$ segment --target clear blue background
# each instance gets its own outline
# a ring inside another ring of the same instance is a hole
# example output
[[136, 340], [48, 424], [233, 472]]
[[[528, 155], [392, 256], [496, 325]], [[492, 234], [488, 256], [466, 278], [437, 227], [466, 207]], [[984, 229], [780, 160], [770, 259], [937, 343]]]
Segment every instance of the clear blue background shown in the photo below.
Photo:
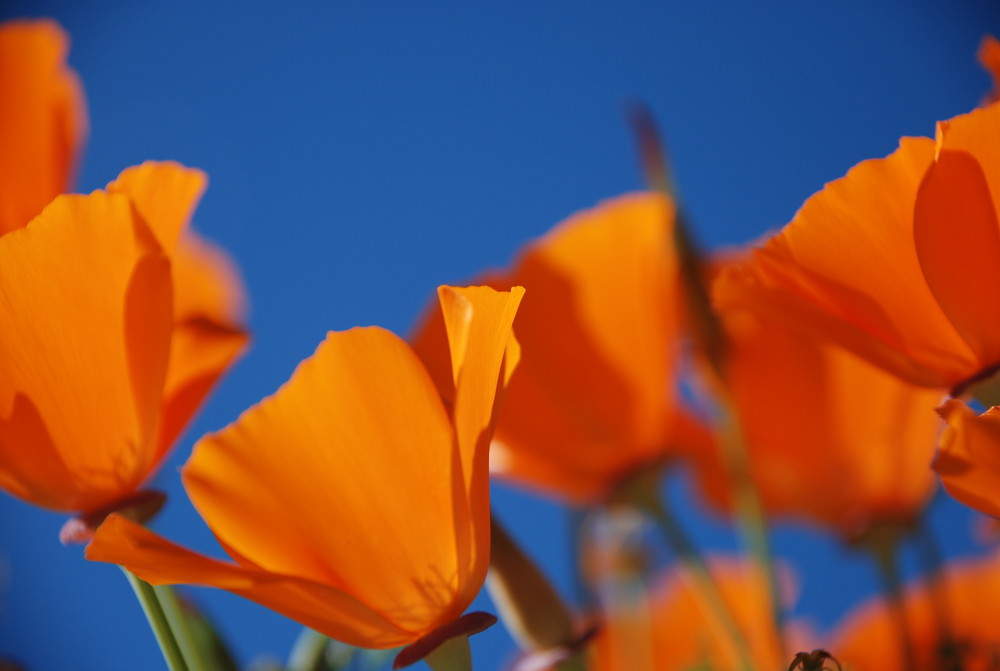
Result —
[[[714, 246], [746, 242], [788, 221], [804, 198], [863, 158], [886, 155], [902, 134], [933, 134], [933, 122], [972, 109], [990, 85], [973, 56], [983, 33], [1000, 31], [1000, 13], [992, 0], [785, 2], [465, 2], [20, 2], [0, 4], [0, 17], [54, 16], [72, 35], [71, 63], [84, 79], [92, 125], [77, 186], [84, 192], [103, 186], [125, 167], [149, 159], [175, 159], [208, 171], [211, 185], [195, 217], [198, 229], [227, 248], [243, 268], [252, 308], [253, 347], [222, 384], [154, 483], [172, 496], [155, 528], [170, 538], [209, 553], [222, 554], [182, 493], [176, 473], [198, 435], [220, 427], [281, 384], [329, 330], [376, 323], [406, 333], [438, 283], [457, 283], [508, 261], [520, 246], [574, 211], [643, 185], [621, 111], [624, 100], [637, 96], [650, 104], [669, 137], [683, 196], [704, 241]], [[33, 669], [155, 669], [163, 666], [139, 609], [117, 568], [84, 562], [79, 547], [61, 547], [56, 537], [63, 518], [0, 495], [0, 652], [19, 658]], [[828, 626], [875, 583], [866, 561], [847, 555], [822, 537], [782, 528], [777, 534], [782, 555], [796, 563], [806, 585], [798, 610]], [[495, 506], [567, 594], [572, 591], [567, 513], [550, 503], [497, 486]], [[259, 655], [284, 658], [299, 627], [286, 619], [228, 594], [193, 589], [193, 596], [215, 616], [245, 663]], [[971, 551], [971, 515], [945, 500], [936, 509], [936, 523], [953, 554]], [[479, 669], [497, 669], [509, 661], [514, 647], [500, 626], [473, 641]], [[698, 517], [698, 536], [712, 547], [734, 547], [724, 524]]]

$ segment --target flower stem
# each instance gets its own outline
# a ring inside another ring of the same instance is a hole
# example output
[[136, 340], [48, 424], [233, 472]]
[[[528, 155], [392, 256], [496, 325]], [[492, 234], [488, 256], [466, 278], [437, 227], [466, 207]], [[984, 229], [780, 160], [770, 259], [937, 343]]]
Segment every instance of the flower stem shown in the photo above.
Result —
[[288, 662], [288, 671], [319, 671], [322, 667], [326, 650], [330, 642], [329, 637], [314, 630], [306, 628], [302, 630], [295, 643]]
[[145, 614], [170, 671], [189, 671], [186, 664], [152, 586], [139, 578], [129, 571], [122, 568]]
[[716, 624], [722, 628], [729, 643], [731, 651], [739, 661], [740, 668], [746, 671], [752, 671], [755, 667], [752, 655], [747, 641], [726, 603], [718, 586], [705, 560], [666, 506], [655, 494], [638, 499], [640, 506], [657, 524], [671, 549], [678, 559], [682, 569], [692, 583], [697, 598], [701, 599], [706, 616], [715, 620]]
[[472, 662], [468, 636], [460, 635], [447, 640], [423, 659], [433, 671], [472, 671]]
[[916, 669], [913, 642], [908, 624], [899, 571], [896, 559], [899, 546], [899, 535], [892, 533], [884, 533], [876, 536], [868, 545], [876, 562], [882, 583], [882, 588], [894, 618], [902, 669]]
[[189, 671], [210, 671], [210, 667], [205, 662], [202, 657], [202, 652], [194, 636], [186, 616], [172, 586], [168, 585], [160, 585], [152, 588], [168, 624], [175, 637], [176, 642]]

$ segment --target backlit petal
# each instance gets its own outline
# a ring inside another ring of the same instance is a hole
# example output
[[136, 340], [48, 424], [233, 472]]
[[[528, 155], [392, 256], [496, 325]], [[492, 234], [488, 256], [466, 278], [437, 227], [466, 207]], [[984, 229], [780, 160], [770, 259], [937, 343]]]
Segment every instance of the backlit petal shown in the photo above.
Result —
[[222, 431], [200, 440], [184, 472], [185, 486], [199, 511], [232, 556], [247, 558], [262, 569], [316, 581], [347, 592], [401, 628], [422, 633], [458, 615], [468, 603], [454, 603], [465, 579], [464, 568], [457, 564], [450, 474], [456, 466], [451, 425], [431, 380], [407, 344], [389, 332], [373, 327], [332, 334], [279, 391], [244, 413], [239, 420]]
[[74, 173], [86, 128], [85, 108], [82, 91], [76, 75], [65, 66], [69, 39], [54, 21], [11, 21], [0, 26], [0, 146], [3, 150], [0, 154], [0, 235], [25, 226], [56, 196], [67, 190]]
[[208, 558], [167, 541], [148, 530], [117, 515], [112, 515], [99, 528], [86, 550], [86, 559], [120, 564], [151, 584], [194, 584], [224, 589], [261, 604], [327, 635], [350, 644], [371, 647], [395, 647], [412, 641], [412, 634], [400, 629], [347, 594], [324, 584], [297, 577], [278, 574]]
[[0, 333], [0, 483], [9, 491], [36, 504], [65, 511], [88, 510], [106, 505], [129, 493], [147, 477], [156, 460], [151, 445], [159, 411], [172, 323], [172, 304], [169, 265], [152, 235], [125, 197], [96, 192], [88, 196], [60, 196], [25, 229], [0, 237], [0, 321], [7, 325]]

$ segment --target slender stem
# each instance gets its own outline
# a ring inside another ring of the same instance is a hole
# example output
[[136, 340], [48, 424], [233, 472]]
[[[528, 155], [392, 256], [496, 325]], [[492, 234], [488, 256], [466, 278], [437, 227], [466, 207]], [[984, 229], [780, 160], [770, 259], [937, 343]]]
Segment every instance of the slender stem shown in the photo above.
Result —
[[162, 611], [174, 636], [181, 653], [190, 671], [210, 671], [210, 668], [202, 658], [202, 652], [191, 629], [188, 619], [184, 612], [172, 586], [168, 585], [153, 586], [153, 591], [157, 598]]
[[916, 669], [913, 642], [907, 620], [901, 582], [896, 557], [899, 546], [899, 536], [894, 534], [883, 534], [873, 540], [868, 546], [872, 552], [878, 567], [884, 593], [895, 621], [902, 669]]
[[170, 671], [189, 671], [166, 618], [153, 587], [130, 572], [122, 568], [145, 614]]
[[330, 642], [329, 637], [314, 630], [306, 628], [301, 631], [293, 647], [288, 663], [288, 671], [319, 671], [322, 667], [327, 647]]
[[942, 554], [931, 529], [924, 521], [917, 527], [917, 544], [918, 554], [926, 581], [932, 605], [932, 611], [938, 633], [937, 650], [943, 664], [942, 671], [961, 671], [960, 653], [951, 624], [951, 615], [947, 596]]
[[472, 660], [468, 637], [461, 635], [447, 640], [423, 659], [433, 671], [472, 671]]
[[714, 618], [721, 625], [742, 669], [752, 671], [755, 667], [752, 654], [748, 643], [726, 603], [718, 586], [714, 579], [706, 562], [673, 515], [669, 511], [655, 496], [646, 497], [641, 506], [657, 523], [670, 547], [678, 559], [683, 570], [690, 576], [696, 588], [695, 593], [702, 601], [707, 615]]

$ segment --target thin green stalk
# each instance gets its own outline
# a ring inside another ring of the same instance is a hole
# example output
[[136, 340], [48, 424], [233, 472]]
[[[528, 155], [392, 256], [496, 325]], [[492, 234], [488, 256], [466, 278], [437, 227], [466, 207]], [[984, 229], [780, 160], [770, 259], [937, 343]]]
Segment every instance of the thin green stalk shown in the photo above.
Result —
[[884, 535], [868, 545], [876, 561], [882, 584], [882, 588], [889, 605], [895, 624], [902, 668], [907, 669], [916, 669], [913, 642], [907, 620], [901, 582], [896, 557], [899, 546], [898, 536], [892, 535]]
[[658, 525], [671, 549], [678, 559], [682, 567], [694, 581], [699, 596], [710, 613], [722, 626], [739, 660], [740, 666], [745, 671], [752, 671], [755, 667], [752, 654], [748, 643], [725, 601], [717, 584], [705, 560], [674, 517], [655, 495], [644, 497], [640, 504]]
[[153, 587], [130, 572], [126, 569], [122, 568], [145, 614], [170, 671], [189, 671], [186, 664]]
[[330, 638], [314, 630], [306, 628], [302, 630], [293, 647], [288, 663], [288, 671], [320, 671], [324, 662], [326, 650], [330, 642]]
[[932, 611], [938, 633], [938, 641], [937, 650], [942, 663], [942, 671], [961, 671], [960, 651], [952, 629], [949, 603], [947, 598], [942, 554], [930, 528], [923, 521], [917, 528], [917, 549], [932, 604]]
[[159, 585], [152, 588], [170, 628], [174, 634], [178, 647], [190, 671], [211, 671], [210, 667], [202, 657], [202, 652], [198, 644], [184, 612], [172, 586], [168, 585]]
[[630, 117], [646, 175], [651, 187], [671, 198], [677, 210], [673, 224], [673, 241], [679, 264], [679, 272], [694, 336], [714, 379], [719, 412], [721, 448], [731, 478], [736, 515], [749, 551], [767, 581], [774, 627], [775, 645], [781, 658], [785, 658], [784, 619], [764, 508], [749, 470], [749, 457], [735, 407], [726, 390], [726, 361], [728, 346], [724, 331], [713, 308], [706, 279], [703, 257], [691, 234], [691, 227], [681, 207], [681, 199], [654, 122], [648, 110], [639, 104], [631, 107]]
[[433, 671], [472, 671], [472, 662], [468, 636], [460, 635], [447, 640], [423, 659]]

